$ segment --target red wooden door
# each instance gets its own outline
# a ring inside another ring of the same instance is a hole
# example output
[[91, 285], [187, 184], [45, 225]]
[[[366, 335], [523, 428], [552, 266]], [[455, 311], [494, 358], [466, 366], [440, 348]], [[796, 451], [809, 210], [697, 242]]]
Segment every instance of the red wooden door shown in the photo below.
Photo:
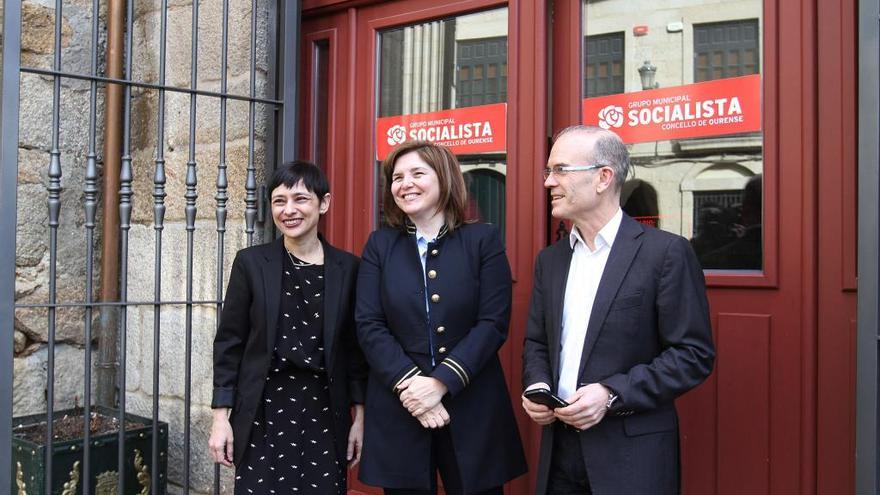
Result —
[[[336, 0], [307, 0], [303, 3], [302, 54], [302, 110], [301, 140], [304, 158], [316, 160], [328, 171], [334, 202], [323, 229], [331, 242], [357, 253], [378, 222], [378, 192], [376, 118], [433, 111], [438, 108], [386, 104], [389, 98], [379, 81], [383, 74], [381, 44], [383, 33], [453, 19], [456, 24], [455, 48], [458, 66], [471, 63], [470, 79], [480, 71], [483, 78], [505, 79], [504, 95], [494, 93], [487, 81], [482, 95], [462, 90], [463, 71], [454, 76], [459, 90], [442, 108], [459, 108], [506, 103], [506, 147], [481, 154], [466, 153], [461, 156], [466, 173], [471, 172], [481, 217], [504, 225], [505, 240], [514, 276], [514, 314], [508, 342], [500, 351], [523, 437], [530, 452], [530, 466], [536, 465], [537, 431], [526, 422], [519, 405], [523, 329], [531, 287], [530, 281], [535, 254], [546, 244], [545, 196], [537, 182], [546, 157], [546, 3], [529, 1], [470, 0], [442, 3], [425, 0], [378, 2], [348, 2]], [[529, 494], [534, 480], [525, 475], [508, 485], [508, 493]], [[492, 36], [472, 35], [481, 19], [492, 24]], [[349, 486], [365, 493], [380, 493], [355, 481]], [[504, 36], [506, 56], [501, 58], [496, 49]], [[465, 49], [474, 55], [468, 62], [459, 56]], [[484, 59], [475, 61], [483, 44], [487, 48]], [[425, 34], [409, 32], [399, 37]], [[422, 58], [433, 53], [427, 48]]]
[[[728, 57], [717, 47], [751, 21], [759, 28], [756, 44], [759, 51], [763, 113], [761, 153], [761, 264], [746, 270], [707, 269], [706, 274], [717, 353], [716, 370], [707, 382], [678, 401], [681, 422], [683, 491], [690, 494], [853, 493], [855, 284], [855, 71], [855, 10], [853, 1], [743, 2], [739, 5], [704, 2], [708, 8], [700, 12], [671, 6], [624, 10], [627, 29], [615, 32], [614, 14], [577, 0], [557, 2], [553, 36], [554, 95], [552, 123], [554, 130], [585, 120], [580, 103], [593, 90], [602, 90], [601, 65], [614, 60], [612, 50], [601, 50], [599, 44], [618, 36], [643, 59], [654, 55], [661, 88], [699, 81], [701, 31], [714, 45], [707, 57]], [[665, 53], [652, 52], [650, 37], [681, 36]], [[680, 152], [697, 143], [686, 155], [698, 157], [708, 141], [676, 140]], [[693, 60], [675, 67], [674, 54], [680, 45], [683, 53], [693, 52]], [[748, 154], [738, 149], [705, 170]], [[731, 43], [742, 55], [743, 36]], [[678, 233], [688, 236], [681, 220]], [[641, 163], [658, 164], [641, 156]], [[631, 150], [636, 158], [640, 144]], [[686, 181], [680, 181], [683, 198]]]
[[[716, 174], [748, 171], [761, 174], [760, 265], [749, 270], [710, 270], [706, 272], [718, 357], [712, 378], [680, 400], [684, 492], [690, 494], [852, 493], [854, 440], [855, 188], [855, 9], [853, 0], [765, 0], [758, 8], [762, 117], [759, 170], [754, 164], [704, 169]], [[514, 275], [514, 313], [508, 342], [502, 350], [514, 407], [519, 411], [522, 342], [535, 254], [555, 237], [556, 223], [547, 217], [546, 198], [537, 176], [547, 157], [549, 135], [560, 128], [583, 121], [582, 104], [590, 70], [601, 70], [601, 58], [590, 68], [583, 49], [624, 34], [624, 49], [637, 53], [651, 36], [689, 36], [680, 67], [654, 59], [661, 89], [697, 80], [673, 82], [672, 74], [700, 69], [691, 59], [703, 48], [693, 40], [697, 31], [711, 35], [717, 22], [730, 22], [729, 29], [748, 30], [750, 16], [737, 11], [725, 17], [659, 18], [647, 7], [622, 12], [631, 18], [625, 30], [593, 28], [580, 0], [530, 1], [465, 0], [442, 3], [423, 0], [378, 1], [304, 0], [301, 140], [304, 155], [325, 165], [333, 188], [333, 205], [324, 229], [331, 242], [357, 253], [377, 220], [376, 117], [419, 111], [383, 107], [381, 35], [391, 30], [502, 8], [507, 8], [507, 146], [502, 158], [505, 166], [503, 215], [508, 252]], [[539, 432], [521, 413], [518, 418], [531, 469], [536, 466]], [[534, 469], [510, 485], [508, 493], [532, 493]], [[710, 197], [712, 181], [689, 188], [690, 200]], [[635, 77], [640, 61], [623, 66], [624, 77]], [[353, 488], [378, 494], [355, 482]], [[614, 50], [606, 54], [613, 69]], [[723, 2], [707, 9], [721, 12]], [[731, 147], [727, 156], [744, 153]], [[592, 3], [607, 6], [621, 0]], [[636, 26], [648, 33], [636, 37]], [[661, 229], [666, 220], [658, 211]]]

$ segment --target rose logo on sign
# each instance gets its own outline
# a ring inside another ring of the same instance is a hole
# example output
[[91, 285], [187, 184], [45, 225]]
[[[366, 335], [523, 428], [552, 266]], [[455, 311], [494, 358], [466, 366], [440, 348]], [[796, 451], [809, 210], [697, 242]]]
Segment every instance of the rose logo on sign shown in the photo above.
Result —
[[406, 140], [406, 129], [403, 125], [395, 125], [388, 129], [387, 134], [387, 141], [390, 146], [395, 146], [402, 143]]
[[621, 127], [624, 121], [624, 113], [622, 107], [613, 105], [610, 105], [603, 108], [598, 114], [599, 122], [599, 126], [605, 129], [617, 128]]

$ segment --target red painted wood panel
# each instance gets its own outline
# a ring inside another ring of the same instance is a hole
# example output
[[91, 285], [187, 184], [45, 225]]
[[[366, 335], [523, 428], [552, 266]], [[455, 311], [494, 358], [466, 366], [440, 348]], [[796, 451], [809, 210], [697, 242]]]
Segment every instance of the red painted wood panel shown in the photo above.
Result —
[[[679, 414], [680, 426], [682, 483], [682, 492], [687, 495], [715, 493], [717, 475], [718, 439], [717, 419], [718, 405], [717, 397], [718, 389], [717, 372], [713, 372], [705, 382], [676, 401], [676, 406]], [[718, 326], [717, 315], [712, 315], [713, 341], [718, 342], [717, 330]]]
[[717, 420], [718, 442], [717, 493], [735, 495], [749, 494], [754, 495], [769, 494], [770, 451], [769, 447], [770, 425], [770, 374], [771, 360], [770, 345], [771, 315], [728, 314], [718, 315], [717, 349], [719, 357], [716, 368], [718, 396]]
[[817, 233], [818, 237], [817, 354], [817, 469], [816, 492], [825, 495], [854, 492], [855, 448], [855, 400], [856, 296], [855, 292], [856, 258], [856, 204], [857, 96], [856, 31], [857, 2], [853, 0], [817, 0], [824, 21], [818, 24], [818, 137]]
[[509, 21], [508, 138], [508, 170], [506, 199], [508, 214], [506, 229], [507, 248], [515, 282], [513, 289], [513, 310], [509, 337], [502, 356], [508, 375], [508, 382], [520, 429], [528, 455], [529, 474], [510, 483], [509, 494], [533, 494], [540, 437], [539, 429], [526, 415], [520, 406], [522, 353], [528, 307], [532, 288], [532, 278], [535, 256], [546, 245], [543, 235], [547, 230], [546, 195], [537, 178], [547, 159], [547, 117], [548, 65], [546, 48], [548, 0], [514, 0], [509, 3]]

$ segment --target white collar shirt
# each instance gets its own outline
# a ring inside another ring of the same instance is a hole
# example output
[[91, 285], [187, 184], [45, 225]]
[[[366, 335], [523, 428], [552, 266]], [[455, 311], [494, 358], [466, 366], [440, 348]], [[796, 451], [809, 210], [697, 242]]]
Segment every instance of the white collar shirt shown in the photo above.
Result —
[[618, 211], [598, 233], [594, 241], [595, 250], [590, 250], [575, 226], [570, 234], [569, 241], [573, 251], [566, 284], [562, 319], [563, 323], [561, 339], [559, 368], [560, 372], [557, 392], [560, 397], [567, 400], [577, 390], [579, 369], [590, 317], [597, 292], [612, 246], [622, 220], [622, 210]]
[[[423, 280], [425, 307], [428, 318], [426, 321], [426, 328], [429, 326], [428, 323], [430, 319], [430, 306], [428, 300], [426, 272], [426, 260], [429, 243], [436, 241], [436, 238], [429, 240], [425, 234], [417, 230], [416, 233], [416, 242], [422, 268], [423, 272]], [[430, 345], [432, 365], [435, 365], [434, 347], [432, 333], [429, 329], [427, 333]]]

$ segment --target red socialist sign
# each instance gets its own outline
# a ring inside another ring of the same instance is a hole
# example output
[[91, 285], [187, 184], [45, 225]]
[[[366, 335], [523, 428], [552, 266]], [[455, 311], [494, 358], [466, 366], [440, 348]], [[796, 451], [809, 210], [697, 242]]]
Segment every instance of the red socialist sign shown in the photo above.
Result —
[[457, 155], [466, 154], [498, 152], [502, 153], [506, 152], [506, 102], [425, 113], [378, 118], [376, 122], [377, 159], [382, 160], [397, 146], [407, 141], [424, 140], [448, 147]]
[[588, 125], [595, 125], [614, 131], [627, 143], [632, 143], [713, 136], [760, 131], [762, 118], [761, 111], [761, 76], [757, 74], [666, 88], [584, 99], [582, 107], [583, 122]]

